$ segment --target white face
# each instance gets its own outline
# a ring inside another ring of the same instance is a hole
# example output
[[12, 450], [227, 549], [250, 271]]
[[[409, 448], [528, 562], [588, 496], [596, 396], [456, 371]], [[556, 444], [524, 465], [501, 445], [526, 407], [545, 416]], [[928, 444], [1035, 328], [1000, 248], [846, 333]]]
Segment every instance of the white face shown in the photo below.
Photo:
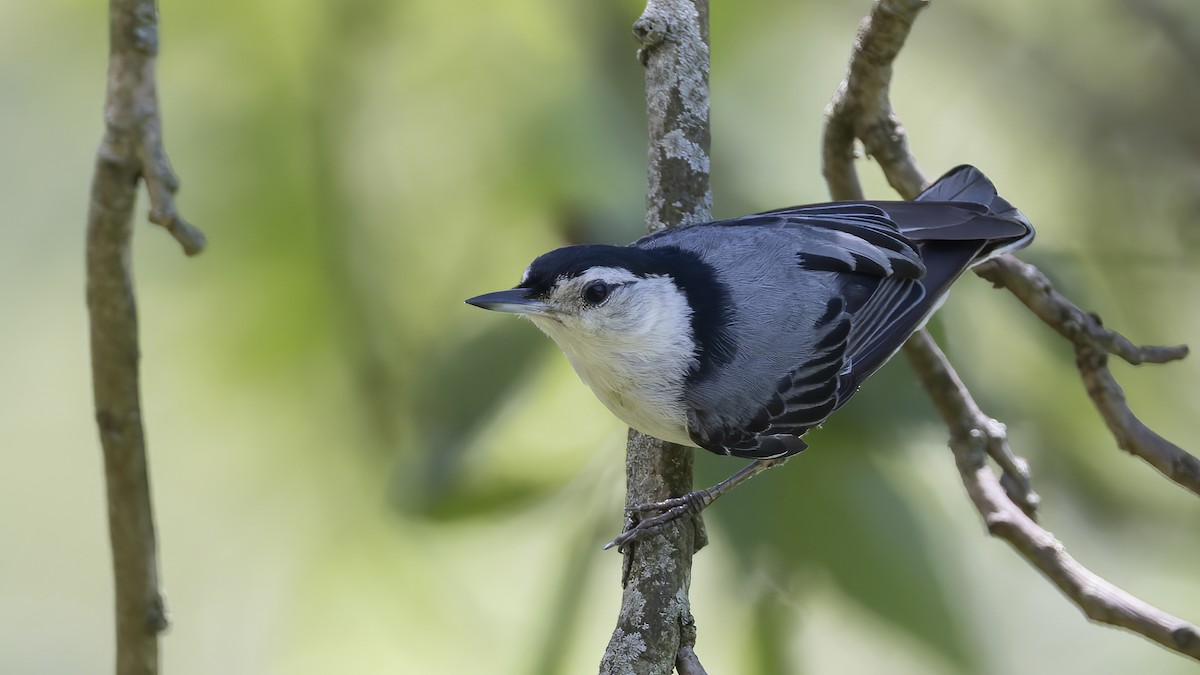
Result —
[[[556, 342], [582, 379], [611, 411], [631, 426], [656, 437], [689, 445], [686, 411], [682, 398], [686, 376], [698, 362], [691, 324], [692, 311], [686, 296], [669, 275], [637, 276], [625, 268], [595, 266], [578, 275], [556, 278], [543, 296], [530, 299], [521, 288], [478, 297], [471, 304], [525, 316]], [[528, 270], [522, 284], [528, 282]]]
[[691, 444], [686, 429], [686, 415], [681, 397], [687, 372], [695, 365], [697, 356], [691, 329], [691, 310], [685, 295], [669, 276], [637, 276], [622, 268], [594, 267], [575, 277], [558, 279], [544, 299], [544, 310], [525, 315], [558, 344], [579, 375], [609, 409], [626, 423], [646, 433], [678, 443]]
[[664, 312], [683, 312], [682, 319], [687, 320], [691, 314], [684, 302], [681, 307], [672, 297], [679, 294], [670, 278], [661, 276], [639, 277], [624, 269], [594, 266], [578, 276], [558, 279], [545, 299], [546, 313], [527, 315], [533, 322], [557, 340], [561, 337], [571, 342], [605, 343], [610, 340], [622, 343], [645, 335]]

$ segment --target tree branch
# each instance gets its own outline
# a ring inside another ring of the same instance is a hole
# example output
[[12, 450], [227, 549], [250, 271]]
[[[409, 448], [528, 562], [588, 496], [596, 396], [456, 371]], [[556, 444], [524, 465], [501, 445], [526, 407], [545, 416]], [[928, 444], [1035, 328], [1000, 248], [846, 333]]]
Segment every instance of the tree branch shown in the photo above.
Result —
[[950, 446], [969, 498], [982, 517], [990, 534], [1006, 541], [1079, 607], [1090, 620], [1128, 629], [1177, 652], [1200, 659], [1200, 628], [1166, 613], [1129, 594], [1089, 570], [1068, 554], [1062, 543], [1028, 517], [1009, 499], [986, 463], [988, 436], [982, 433], [966, 409], [976, 404], [939, 348], [926, 331], [921, 331], [908, 342], [906, 353], [950, 430]]
[[[876, 158], [893, 188], [907, 199], [913, 199], [929, 185], [908, 148], [905, 132], [888, 99], [893, 63], [904, 43], [919, 12], [928, 5], [928, 0], [878, 0], [870, 13], [860, 25], [845, 80], [840, 85], [826, 111], [827, 119], [823, 137], [823, 170], [832, 198], [838, 200], [860, 200], [864, 197], [854, 164], [853, 141], [860, 138], [869, 155]], [[984, 414], [972, 401], [968, 407], [979, 432], [989, 439], [987, 450], [1003, 471], [1002, 483], [1012, 499], [1030, 518], [1035, 518], [1039, 498], [1032, 488], [1028, 463], [1012, 452], [1008, 444], [1004, 425]], [[906, 345], [906, 352], [917, 348]]]
[[929, 0], [880, 0], [860, 25], [853, 49], [847, 75], [827, 108], [823, 147], [823, 172], [832, 197], [837, 200], [854, 200], [864, 198], [854, 165], [854, 139], [860, 139], [869, 155], [877, 159], [891, 186], [907, 199], [913, 198], [928, 184], [908, 149], [903, 127], [891, 107], [889, 93], [893, 62], [901, 49], [919, 12], [928, 5]]
[[[993, 535], [1005, 540], [1093, 620], [1127, 629], [1180, 653], [1200, 660], [1200, 629], [1122, 591], [1076, 562], [1054, 536], [1033, 521], [1037, 498], [1030, 488], [1027, 464], [1009, 450], [1003, 425], [983, 414], [939, 348], [924, 329], [910, 338], [904, 350], [951, 433], [950, 445], [970, 499]], [[908, 148], [904, 132], [887, 99], [893, 62], [925, 0], [878, 0], [860, 27], [847, 75], [828, 108], [823, 153], [824, 174], [834, 199], [862, 199], [862, 194], [853, 163], [853, 142], [856, 137], [880, 164], [893, 188], [910, 200], [928, 185]], [[1047, 279], [1034, 267], [1006, 255], [978, 269], [980, 275], [1013, 292], [1031, 310], [1076, 346], [1077, 363], [1089, 393], [1121, 447], [1146, 460], [1175, 481], [1196, 493], [1200, 468], [1195, 458], [1148, 429], [1127, 408], [1122, 391], [1106, 367], [1107, 355], [1113, 353], [1133, 363], [1170, 361], [1187, 355], [1187, 347], [1137, 347], [1053, 291]], [[985, 460], [990, 455], [1004, 471], [1000, 481]]]
[[1163, 363], [1184, 358], [1188, 353], [1188, 346], [1137, 346], [1118, 333], [1104, 327], [1096, 315], [1086, 313], [1055, 290], [1045, 275], [1036, 268], [1011, 256], [1004, 256], [980, 266], [976, 271], [982, 277], [1010, 291], [1038, 317], [1074, 345], [1077, 357], [1076, 362], [1089, 397], [1103, 418], [1120, 448], [1144, 460], [1164, 475], [1195, 494], [1200, 495], [1200, 460], [1159, 435], [1141, 422], [1129, 408], [1122, 389], [1107, 367], [1108, 354], [1115, 355], [1133, 365], [1145, 363]]
[[[637, 53], [645, 68], [649, 136], [646, 226], [649, 231], [711, 219], [711, 191], [709, 185], [708, 0], [650, 0], [632, 30], [642, 46]], [[700, 675], [704, 672], [694, 651], [695, 627], [688, 598], [693, 554], [707, 542], [699, 516], [676, 520], [623, 549], [623, 596], [618, 622], [601, 663], [599, 672], [612, 675], [669, 673], [674, 668], [687, 675]], [[627, 448], [627, 508], [687, 494], [692, 488], [693, 450], [661, 441], [630, 430]]]
[[145, 179], [151, 199], [151, 219], [167, 228], [190, 256], [203, 248], [204, 235], [177, 215], [172, 199], [178, 182], [170, 170], [162, 145], [154, 76], [158, 40], [156, 8], [152, 0], [111, 0], [109, 69], [105, 112], [106, 130], [98, 150], [88, 213], [86, 267], [95, 408], [104, 458], [115, 589], [116, 629], [116, 672], [121, 675], [152, 675], [158, 672], [158, 634], [167, 627], [167, 616], [159, 586], [157, 555], [138, 382], [139, 352], [135, 301], [130, 267], [133, 212], [138, 178]]

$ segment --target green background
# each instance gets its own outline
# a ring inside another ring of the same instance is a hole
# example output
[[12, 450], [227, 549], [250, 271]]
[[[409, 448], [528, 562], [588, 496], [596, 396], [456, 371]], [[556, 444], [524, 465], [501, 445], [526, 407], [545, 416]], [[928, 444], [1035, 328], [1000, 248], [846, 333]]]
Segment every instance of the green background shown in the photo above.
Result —
[[[165, 673], [593, 673], [616, 619], [620, 557], [599, 547], [620, 528], [624, 432], [532, 325], [464, 306], [463, 298], [512, 285], [533, 256], [569, 241], [626, 242], [641, 233], [646, 161], [641, 70], [629, 30], [640, 3], [539, 0], [476, 3], [276, 0], [163, 2], [159, 84], [168, 150], [184, 185], [177, 204], [211, 239], [203, 256], [186, 260], [166, 234], [139, 220], [134, 257], [142, 324], [145, 412], [171, 629], [162, 642]], [[696, 558], [693, 594], [701, 657], [712, 673], [1186, 673], [1195, 665], [1136, 637], [1093, 625], [1001, 542], [989, 538], [963, 494], [940, 423], [901, 360], [883, 371], [811, 441], [806, 455], [740, 489], [708, 512], [712, 544]], [[1193, 0], [937, 1], [923, 14], [898, 62], [892, 100], [929, 175], [966, 161], [981, 166], [1040, 229], [1027, 253], [1065, 293], [1137, 342], [1200, 344], [1200, 12]], [[92, 420], [83, 285], [83, 231], [92, 161], [102, 129], [107, 30], [104, 2], [52, 1], [0, 3], [0, 673], [105, 672], [113, 660], [110, 574], [100, 451]], [[1006, 294], [973, 277], [962, 281], [933, 327], [984, 409], [1007, 423], [1015, 449], [1031, 460], [1047, 526], [1091, 569], [1166, 611], [1200, 621], [1200, 503], [1115, 447], [1078, 383], [1070, 348]], [[818, 157], [823, 109], [840, 80], [865, 2], [761, 1], [712, 5], [713, 187], [718, 218], [826, 198]], [[1200, 359], [1167, 366], [1114, 366], [1136, 412], [1163, 435], [1196, 451]], [[738, 465], [701, 452], [698, 482], [714, 482]], [[859, 163], [869, 196], [892, 198], [872, 162]]]

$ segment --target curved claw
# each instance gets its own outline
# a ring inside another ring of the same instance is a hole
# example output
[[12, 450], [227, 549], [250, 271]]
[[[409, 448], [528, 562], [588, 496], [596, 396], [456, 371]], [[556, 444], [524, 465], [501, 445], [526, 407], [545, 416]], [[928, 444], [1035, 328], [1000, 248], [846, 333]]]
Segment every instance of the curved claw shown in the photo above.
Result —
[[652, 503], [632, 506], [628, 509], [629, 515], [656, 512], [660, 512], [656, 515], [642, 520], [628, 519], [624, 530], [604, 546], [603, 551], [617, 546], [622, 551], [627, 544], [636, 542], [648, 533], [684, 516], [697, 514], [711, 503], [714, 498], [711, 488], [689, 493], [682, 496]]
[[[685, 515], [693, 515], [698, 514], [718, 498], [739, 484], [768, 469], [783, 464], [789, 457], [784, 457], [756, 460], [717, 485], [677, 497], [642, 505], [634, 505], [626, 509], [626, 526], [620, 534], [602, 548], [606, 550], [617, 546], [623, 551], [625, 546], [642, 538], [645, 534]], [[659, 514], [643, 520], [635, 517], [645, 513], [657, 512]]]

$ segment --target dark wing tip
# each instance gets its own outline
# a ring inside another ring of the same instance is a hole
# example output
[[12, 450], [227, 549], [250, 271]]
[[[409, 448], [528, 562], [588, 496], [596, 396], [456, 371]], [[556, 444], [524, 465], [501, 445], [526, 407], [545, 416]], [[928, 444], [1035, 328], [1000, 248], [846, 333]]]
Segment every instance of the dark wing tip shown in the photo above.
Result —
[[786, 457], [803, 451], [808, 445], [800, 438], [811, 429], [822, 423], [849, 395], [844, 388], [845, 353], [851, 328], [849, 317], [844, 311], [844, 303], [839, 300], [829, 302], [830, 309], [838, 313], [815, 328], [815, 354], [779, 379], [775, 391], [753, 414], [739, 420], [722, 419], [721, 414], [695, 410], [688, 412], [688, 427], [691, 438], [698, 446], [715, 453], [753, 459], [768, 459]]
[[808, 445], [802, 438], [792, 435], [778, 434], [756, 436], [734, 447], [725, 449], [729, 455], [750, 459], [775, 459], [795, 455], [807, 449]]
[[983, 173], [974, 166], [964, 164], [952, 168], [934, 182], [924, 191], [913, 200], [916, 201], [951, 201], [970, 202], [987, 206], [998, 195], [994, 185]]
[[983, 239], [1007, 240], [1002, 243], [994, 242], [992, 254], [997, 250], [1011, 250], [1025, 246], [1033, 239], [1035, 231], [1029, 219], [1009, 202], [999, 195], [995, 186], [982, 171], [973, 166], [964, 164], [951, 169], [917, 197], [914, 201], [935, 202], [953, 202], [978, 204], [986, 208], [986, 217], [977, 219], [974, 236]]

